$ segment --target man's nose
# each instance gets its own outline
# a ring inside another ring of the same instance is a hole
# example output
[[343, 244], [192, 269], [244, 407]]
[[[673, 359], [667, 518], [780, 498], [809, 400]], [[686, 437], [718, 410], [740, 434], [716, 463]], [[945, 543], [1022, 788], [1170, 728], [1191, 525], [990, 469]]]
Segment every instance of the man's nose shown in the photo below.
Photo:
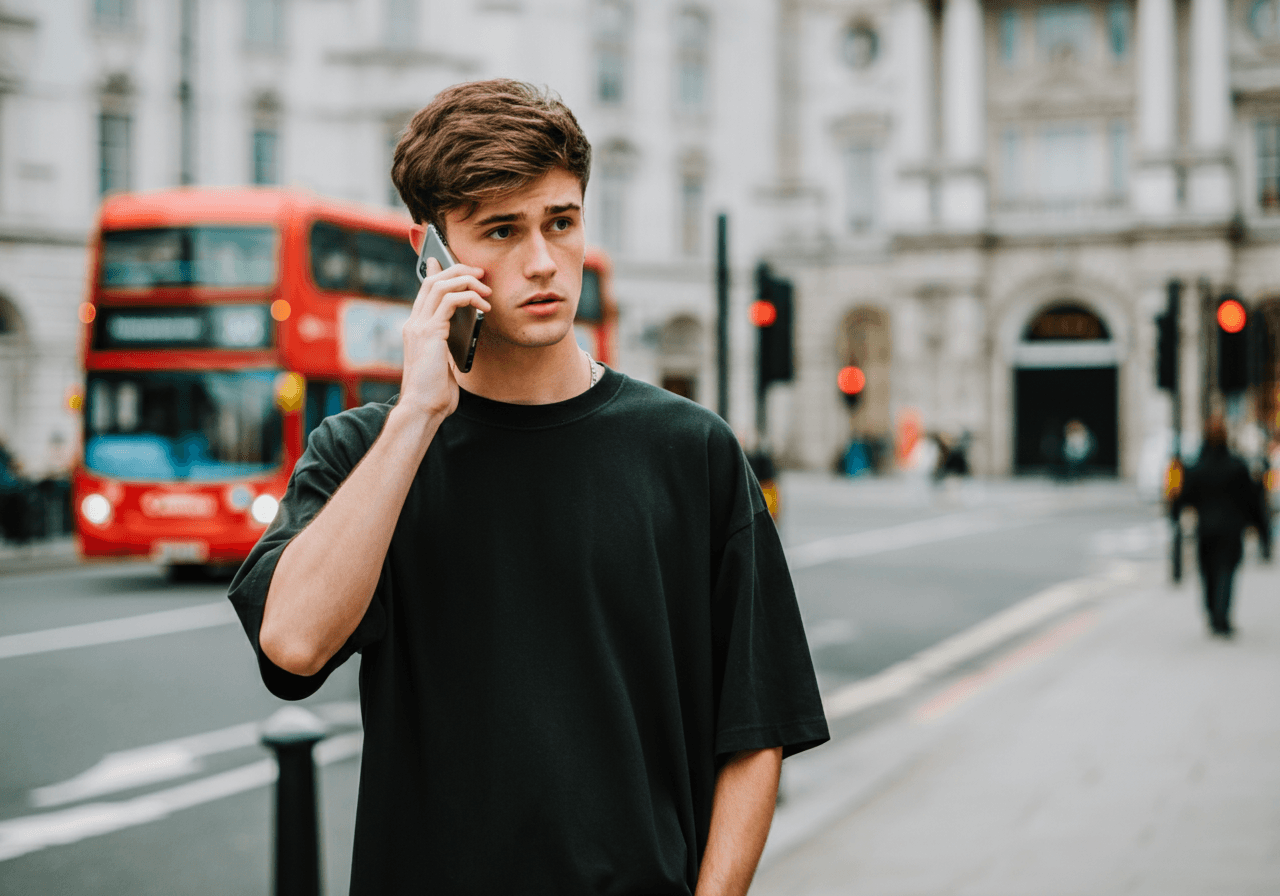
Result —
[[530, 279], [546, 279], [554, 275], [557, 270], [556, 263], [550, 252], [546, 239], [542, 233], [538, 232], [533, 237], [530, 243], [529, 255], [526, 261], [526, 276]]

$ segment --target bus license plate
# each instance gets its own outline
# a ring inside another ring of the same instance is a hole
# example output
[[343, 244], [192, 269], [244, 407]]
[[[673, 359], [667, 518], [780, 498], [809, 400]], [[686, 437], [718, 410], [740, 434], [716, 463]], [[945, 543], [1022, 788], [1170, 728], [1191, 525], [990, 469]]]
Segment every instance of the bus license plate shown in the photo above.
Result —
[[152, 544], [152, 558], [155, 562], [163, 564], [184, 563], [204, 563], [208, 557], [208, 545], [202, 541], [159, 541]]

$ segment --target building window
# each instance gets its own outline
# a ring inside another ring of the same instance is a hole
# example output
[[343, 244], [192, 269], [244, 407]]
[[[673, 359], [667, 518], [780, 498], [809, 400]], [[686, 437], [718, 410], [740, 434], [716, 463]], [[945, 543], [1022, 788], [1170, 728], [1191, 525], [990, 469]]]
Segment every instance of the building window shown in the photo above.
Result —
[[383, 0], [383, 42], [385, 46], [403, 49], [415, 46], [417, 42], [418, 14], [418, 0]]
[[245, 0], [246, 43], [253, 47], [263, 49], [279, 49], [284, 43], [284, 0]]
[[1019, 33], [1021, 29], [1021, 15], [1017, 8], [1007, 7], [1000, 11], [999, 22], [999, 51], [1001, 63], [1008, 67], [1014, 67], [1019, 62]]
[[701, 253], [704, 215], [704, 179], [698, 174], [688, 173], [682, 176], [680, 201], [681, 213], [681, 251], [687, 256], [695, 256]]
[[1108, 138], [1110, 162], [1110, 190], [1113, 199], [1119, 199], [1127, 195], [1129, 161], [1128, 150], [1128, 127], [1124, 121], [1112, 121], [1108, 128]]
[[868, 230], [875, 226], [877, 219], [876, 161], [877, 153], [874, 146], [864, 144], [848, 147], [845, 151], [845, 169], [846, 219], [849, 229], [856, 232]]
[[115, 30], [120, 30], [132, 27], [134, 23], [134, 0], [94, 0], [94, 22], [98, 27]]
[[841, 53], [845, 63], [855, 70], [866, 70], [877, 60], [879, 48], [877, 32], [865, 24], [854, 24], [845, 29], [841, 46]]
[[600, 229], [600, 240], [604, 248], [612, 252], [621, 252], [624, 247], [624, 230], [626, 177], [621, 171], [605, 169], [600, 179], [599, 209]]
[[132, 131], [132, 120], [130, 115], [113, 111], [103, 111], [99, 116], [99, 191], [102, 195], [131, 189]]
[[608, 105], [618, 105], [624, 102], [626, 91], [627, 47], [630, 26], [630, 7], [624, 0], [597, 0], [594, 9], [595, 52], [596, 64], [596, 95], [599, 102]]
[[699, 113], [704, 111], [706, 104], [709, 33], [710, 29], [708, 17], [703, 11], [690, 9], [680, 12], [676, 21], [677, 69], [677, 103], [681, 111]]
[[1118, 62], [1126, 60], [1129, 53], [1132, 31], [1132, 10], [1127, 0], [1112, 0], [1108, 4], [1106, 11], [1108, 45], [1113, 59]]
[[1268, 211], [1280, 211], [1280, 120], [1259, 121], [1256, 127], [1257, 137], [1258, 202], [1262, 209]]
[[1016, 129], [1007, 129], [1002, 133], [1000, 141], [1000, 168], [998, 180], [1002, 197], [1006, 201], [1013, 201], [1021, 198], [1023, 182], [1021, 153], [1022, 149], [1021, 136]]
[[274, 185], [279, 183], [278, 153], [279, 133], [275, 127], [259, 126], [254, 129], [252, 139], [253, 167], [253, 184], [258, 185]]
[[1051, 204], [1069, 203], [1085, 198], [1091, 190], [1092, 182], [1090, 163], [1092, 146], [1088, 129], [1081, 125], [1065, 124], [1046, 126], [1041, 134], [1039, 184], [1041, 196]]
[[1040, 58], [1049, 61], [1069, 60], [1080, 62], [1088, 60], [1089, 39], [1092, 26], [1090, 8], [1082, 3], [1054, 3], [1040, 7], [1036, 12], [1037, 42]]

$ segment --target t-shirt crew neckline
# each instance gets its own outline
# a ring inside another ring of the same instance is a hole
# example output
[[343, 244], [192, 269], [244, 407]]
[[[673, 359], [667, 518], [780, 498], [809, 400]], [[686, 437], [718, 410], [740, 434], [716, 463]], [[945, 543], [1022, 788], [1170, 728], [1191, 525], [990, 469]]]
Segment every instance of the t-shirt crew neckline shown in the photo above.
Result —
[[459, 402], [456, 415], [477, 422], [514, 428], [533, 429], [552, 427], [571, 423], [593, 414], [612, 400], [622, 388], [626, 378], [606, 365], [599, 383], [564, 401], [547, 404], [527, 405], [502, 402], [480, 396], [460, 388]]

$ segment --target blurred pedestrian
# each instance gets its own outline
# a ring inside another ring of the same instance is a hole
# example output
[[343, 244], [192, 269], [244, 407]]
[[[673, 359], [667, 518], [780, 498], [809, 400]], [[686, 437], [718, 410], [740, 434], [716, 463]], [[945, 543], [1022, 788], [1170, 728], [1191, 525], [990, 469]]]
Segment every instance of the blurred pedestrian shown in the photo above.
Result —
[[1233, 577], [1243, 555], [1242, 531], [1251, 526], [1257, 529], [1264, 557], [1269, 557], [1271, 545], [1270, 515], [1262, 489], [1252, 477], [1245, 462], [1229, 449], [1226, 423], [1220, 415], [1213, 415], [1206, 423], [1203, 445], [1197, 462], [1186, 471], [1185, 480], [1173, 503], [1172, 511], [1177, 517], [1188, 506], [1197, 512], [1197, 556], [1203, 586], [1204, 604], [1210, 630], [1215, 636], [1230, 637], [1234, 631], [1231, 619]]
[[1094, 452], [1095, 440], [1089, 428], [1079, 419], [1070, 419], [1064, 427], [1062, 449], [1063, 459], [1065, 466], [1066, 477], [1070, 480], [1078, 479], [1083, 473], [1084, 467]]
[[[583, 200], [591, 150], [573, 115], [557, 98], [528, 85], [499, 79], [446, 88], [412, 120], [395, 151], [393, 179], [412, 214], [415, 245], [432, 224], [460, 262], [443, 271], [433, 259], [404, 330], [404, 369], [399, 397], [330, 416], [312, 434], [274, 520], [234, 580], [230, 595], [256, 651], [263, 680], [277, 696], [298, 700], [314, 693], [332, 670], [359, 650], [364, 741], [352, 868], [352, 894], [683, 893], [746, 894], [772, 819], [782, 756], [826, 741], [827, 727], [783, 549], [759, 487], [731, 428], [699, 405], [600, 366], [577, 345], [573, 329], [585, 254]], [[451, 314], [470, 304], [486, 314], [473, 369], [464, 373], [451, 361], [447, 343]]]

